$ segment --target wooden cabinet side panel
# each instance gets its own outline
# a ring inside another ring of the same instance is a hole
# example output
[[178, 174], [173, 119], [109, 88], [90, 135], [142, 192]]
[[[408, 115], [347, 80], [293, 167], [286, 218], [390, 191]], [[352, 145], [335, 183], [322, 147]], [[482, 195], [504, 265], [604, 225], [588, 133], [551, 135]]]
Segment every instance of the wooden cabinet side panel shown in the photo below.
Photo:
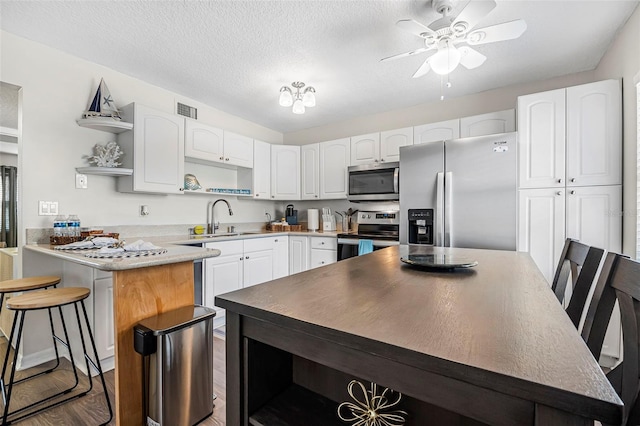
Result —
[[194, 305], [193, 261], [180, 263], [114, 272], [114, 313], [116, 336], [115, 354], [116, 358], [115, 387], [117, 424], [121, 426], [137, 426], [143, 423], [142, 400], [142, 357], [133, 350], [133, 326], [145, 318], [185, 306]]

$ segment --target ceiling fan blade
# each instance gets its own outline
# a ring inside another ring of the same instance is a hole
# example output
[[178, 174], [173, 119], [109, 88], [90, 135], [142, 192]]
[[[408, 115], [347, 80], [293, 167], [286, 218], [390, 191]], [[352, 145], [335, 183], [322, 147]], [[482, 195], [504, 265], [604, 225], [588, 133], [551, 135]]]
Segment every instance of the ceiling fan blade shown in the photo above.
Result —
[[424, 47], [426, 48], [420, 48], [413, 51], [403, 53], [387, 57], [380, 60], [381, 62], [386, 61], [393, 60], [405, 57], [411, 56], [431, 50], [431, 48], [430, 48]]
[[421, 77], [425, 75], [429, 72], [431, 68], [429, 63], [429, 59], [427, 59], [413, 75], [412, 78], [417, 78]]
[[524, 20], [520, 19], [476, 30], [469, 33], [466, 40], [469, 45], [477, 45], [500, 41], [514, 39], [519, 37], [524, 33], [527, 28], [527, 24]]
[[471, 0], [467, 5], [454, 20], [451, 25], [451, 29], [460, 28], [460, 24], [464, 26], [464, 31], [467, 31], [474, 27], [478, 22], [492, 11], [496, 7], [496, 3], [494, 0], [484, 1]]
[[485, 61], [486, 57], [477, 51], [467, 46], [463, 46], [458, 48], [461, 55], [460, 62], [462, 65], [468, 69], [473, 69], [478, 67], [482, 65]]
[[396, 23], [398, 27], [408, 32], [423, 38], [430, 36], [437, 37], [437, 34], [433, 30], [414, 20], [410, 19], [401, 20]]

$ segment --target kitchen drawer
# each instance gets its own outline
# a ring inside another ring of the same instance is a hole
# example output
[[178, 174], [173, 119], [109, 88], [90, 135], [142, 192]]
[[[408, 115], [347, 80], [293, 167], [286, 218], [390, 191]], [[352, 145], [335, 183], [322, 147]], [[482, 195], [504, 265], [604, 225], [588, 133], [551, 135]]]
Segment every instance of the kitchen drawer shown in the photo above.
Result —
[[313, 249], [311, 251], [311, 261], [310, 268], [312, 269], [318, 267], [327, 265], [333, 263], [337, 262], [337, 250]]
[[249, 252], [267, 250], [271, 250], [274, 248], [276, 237], [268, 237], [266, 238], [260, 238], [244, 239], [244, 252]]
[[337, 237], [311, 237], [311, 248], [314, 249], [337, 250]]
[[236, 254], [243, 254], [243, 240], [237, 240], [235, 241], [213, 242], [204, 244], [206, 248], [212, 248], [220, 250], [221, 252], [220, 256], [224, 256]]

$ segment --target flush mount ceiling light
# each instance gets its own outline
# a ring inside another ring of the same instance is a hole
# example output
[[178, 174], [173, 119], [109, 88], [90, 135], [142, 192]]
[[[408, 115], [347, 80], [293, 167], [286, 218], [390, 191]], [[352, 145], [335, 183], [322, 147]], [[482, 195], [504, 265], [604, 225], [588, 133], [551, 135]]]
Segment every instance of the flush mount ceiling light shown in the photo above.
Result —
[[284, 107], [293, 106], [292, 112], [296, 114], [305, 114], [305, 107], [313, 107], [316, 105], [315, 96], [315, 90], [313, 87], [309, 86], [305, 88], [305, 83], [301, 82], [294, 82], [290, 85], [295, 89], [293, 90], [287, 86], [283, 86], [280, 90], [279, 104]]

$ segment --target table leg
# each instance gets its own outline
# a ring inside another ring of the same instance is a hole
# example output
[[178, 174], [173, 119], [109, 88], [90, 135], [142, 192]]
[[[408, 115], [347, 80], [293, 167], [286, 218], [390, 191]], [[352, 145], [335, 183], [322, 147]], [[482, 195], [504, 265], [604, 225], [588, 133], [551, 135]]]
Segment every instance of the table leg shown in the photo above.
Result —
[[226, 310], [226, 326], [225, 330], [226, 348], [226, 425], [248, 425], [248, 414], [245, 409], [246, 394], [247, 388], [245, 381], [245, 373], [244, 369], [246, 364], [245, 355], [244, 340], [241, 334], [241, 317], [236, 313]]

